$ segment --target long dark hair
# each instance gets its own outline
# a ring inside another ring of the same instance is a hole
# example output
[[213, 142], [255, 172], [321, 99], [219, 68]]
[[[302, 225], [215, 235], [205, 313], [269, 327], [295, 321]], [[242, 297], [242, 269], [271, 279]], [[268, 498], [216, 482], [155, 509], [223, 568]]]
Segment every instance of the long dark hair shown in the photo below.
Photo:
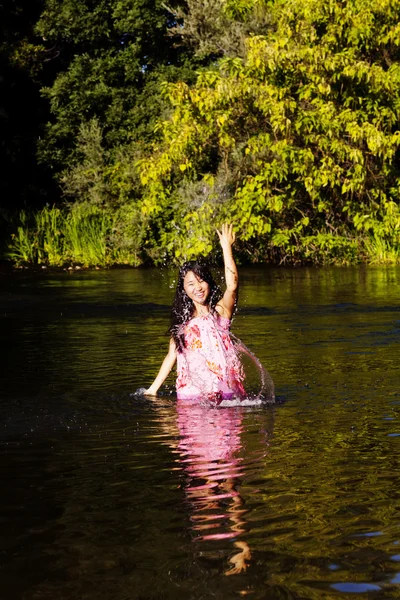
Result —
[[209, 307], [210, 311], [214, 312], [216, 305], [222, 296], [221, 290], [215, 282], [211, 273], [207, 265], [200, 261], [188, 261], [183, 264], [179, 270], [177, 285], [172, 309], [170, 333], [174, 340], [178, 352], [182, 352], [185, 345], [182, 326], [192, 318], [194, 311], [194, 302], [189, 298], [184, 289], [184, 278], [187, 273], [191, 271], [200, 279], [208, 283], [210, 288], [209, 294], [206, 303]]

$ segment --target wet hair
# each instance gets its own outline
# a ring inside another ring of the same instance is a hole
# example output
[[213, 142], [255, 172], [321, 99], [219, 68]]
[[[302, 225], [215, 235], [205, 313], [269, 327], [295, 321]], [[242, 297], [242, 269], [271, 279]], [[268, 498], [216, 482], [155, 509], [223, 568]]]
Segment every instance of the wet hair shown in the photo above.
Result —
[[182, 330], [184, 325], [192, 318], [194, 311], [194, 302], [189, 298], [184, 289], [184, 278], [188, 272], [192, 272], [200, 279], [208, 283], [210, 290], [206, 302], [211, 312], [215, 312], [215, 307], [222, 296], [221, 290], [215, 282], [211, 273], [207, 265], [198, 260], [196, 261], [189, 261], [184, 263], [179, 270], [177, 285], [172, 309], [170, 333], [174, 340], [178, 352], [182, 352], [185, 346], [184, 335]]

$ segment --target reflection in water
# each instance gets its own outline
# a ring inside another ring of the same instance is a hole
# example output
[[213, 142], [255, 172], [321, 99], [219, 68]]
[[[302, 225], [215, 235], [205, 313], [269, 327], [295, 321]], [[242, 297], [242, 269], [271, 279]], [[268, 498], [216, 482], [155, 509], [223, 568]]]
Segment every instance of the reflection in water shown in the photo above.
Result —
[[398, 367], [400, 360], [399, 268], [353, 269], [253, 269], [242, 270], [241, 306], [233, 329], [270, 371], [277, 387], [278, 404], [266, 407], [187, 407], [166, 396], [152, 400], [130, 396], [130, 392], [150, 381], [166, 348], [169, 305], [164, 303], [170, 289], [167, 272], [161, 279], [159, 270], [112, 271], [15, 277], [0, 282], [0, 333], [2, 341], [0, 424], [0, 467], [4, 484], [0, 498], [2, 533], [0, 575], [2, 600], [177, 600], [209, 598], [222, 600], [249, 595], [254, 600], [344, 598], [399, 598], [400, 580], [399, 476], [400, 408]]
[[[181, 458], [189, 478], [186, 488], [186, 493], [192, 509], [193, 531], [197, 533], [196, 540], [218, 540], [237, 537], [245, 532], [245, 528], [243, 502], [237, 489], [242, 475], [242, 459], [237, 455], [241, 448], [242, 414], [237, 410], [206, 408], [187, 401], [177, 401], [177, 420], [181, 438], [178, 446], [181, 454]], [[239, 552], [229, 559], [234, 566], [226, 572], [227, 576], [246, 569], [251, 555], [248, 545], [244, 540], [234, 542]]]
[[[239, 406], [232, 408], [215, 408], [187, 400], [178, 400], [176, 404], [176, 425], [173, 421], [170, 409], [163, 407], [156, 408], [161, 420], [161, 427], [170, 434], [168, 445], [179, 452], [178, 462], [185, 472], [186, 478], [184, 488], [190, 511], [191, 530], [194, 534], [193, 541], [198, 543], [226, 540], [232, 540], [237, 551], [228, 559], [232, 566], [225, 570], [225, 575], [237, 574], [246, 570], [251, 559], [251, 550], [246, 540], [242, 538], [246, 531], [246, 513], [245, 502], [240, 493], [241, 480], [249, 471], [252, 466], [244, 463], [242, 438], [243, 428], [244, 408]], [[258, 461], [265, 456], [269, 432], [262, 428], [263, 445], [252, 457]], [[265, 425], [265, 416], [259, 420]], [[171, 437], [173, 432], [178, 441]], [[270, 421], [271, 412], [266, 419]], [[157, 407], [157, 399], [153, 406]]]

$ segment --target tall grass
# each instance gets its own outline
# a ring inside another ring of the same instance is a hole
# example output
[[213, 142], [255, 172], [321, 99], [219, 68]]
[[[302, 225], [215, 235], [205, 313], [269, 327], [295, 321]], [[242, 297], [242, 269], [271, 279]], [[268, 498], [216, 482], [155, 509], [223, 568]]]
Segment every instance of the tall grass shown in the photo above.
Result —
[[[9, 259], [16, 265], [44, 265], [51, 266], [78, 265], [86, 267], [95, 266], [127, 265], [138, 266], [143, 262], [144, 248], [148, 248], [145, 253], [151, 257], [164, 252], [163, 248], [155, 244], [154, 239], [150, 245], [148, 224], [137, 205], [126, 203], [117, 210], [100, 208], [92, 204], [81, 202], [65, 208], [46, 207], [35, 213], [21, 212], [5, 252], [5, 257]], [[387, 232], [381, 236], [376, 232], [365, 237], [360, 237], [351, 245], [347, 244], [343, 254], [337, 250], [340, 239], [332, 238], [330, 247], [321, 246], [318, 250], [320, 254], [310, 256], [314, 262], [334, 264], [348, 264], [358, 262], [364, 262], [370, 264], [400, 264], [400, 237], [396, 230]]]
[[64, 234], [65, 254], [68, 261], [74, 263], [79, 263], [89, 266], [97, 265], [104, 266], [110, 264], [111, 255], [108, 251], [107, 239], [112, 230], [113, 220], [110, 214], [91, 209], [82, 210], [79, 206], [73, 208], [67, 215], [64, 222]]
[[400, 239], [395, 239], [389, 240], [379, 237], [375, 234], [363, 240], [366, 253], [366, 259], [369, 264], [380, 265], [387, 264], [385, 265], [394, 264], [400, 264]]
[[23, 211], [19, 215], [19, 221], [4, 255], [17, 265], [39, 265], [58, 266], [73, 264], [85, 266], [109, 266], [115, 264], [129, 264], [135, 266], [141, 265], [140, 246], [145, 226], [141, 221], [139, 213], [126, 211], [122, 213], [117, 211], [105, 210], [83, 203], [74, 205], [70, 208], [45, 207], [37, 213], [30, 215]]
[[37, 262], [37, 254], [36, 249], [37, 245], [35, 241], [36, 236], [32, 234], [30, 228], [29, 217], [25, 211], [21, 211], [19, 215], [19, 223], [16, 229], [16, 232], [11, 234], [11, 240], [5, 252], [5, 257], [8, 258], [17, 265], [28, 263], [32, 264]]
[[35, 221], [36, 241], [35, 248], [37, 255], [37, 263], [46, 263], [58, 266], [62, 264], [63, 242], [62, 223], [63, 225], [63, 215], [60, 209], [56, 208], [50, 208], [46, 207], [39, 212], [35, 214]]

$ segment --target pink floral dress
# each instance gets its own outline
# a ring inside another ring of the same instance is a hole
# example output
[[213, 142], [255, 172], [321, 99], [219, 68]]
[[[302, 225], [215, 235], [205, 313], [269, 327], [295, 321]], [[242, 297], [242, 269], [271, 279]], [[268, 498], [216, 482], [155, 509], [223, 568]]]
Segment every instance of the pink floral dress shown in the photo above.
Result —
[[185, 347], [182, 352], [177, 352], [177, 379], [176, 383], [177, 395], [179, 399], [209, 399], [217, 402], [235, 397], [241, 398], [245, 396], [245, 391], [242, 383], [244, 375], [242, 366], [229, 333], [230, 320], [216, 313], [193, 318], [182, 327], [185, 340]]

